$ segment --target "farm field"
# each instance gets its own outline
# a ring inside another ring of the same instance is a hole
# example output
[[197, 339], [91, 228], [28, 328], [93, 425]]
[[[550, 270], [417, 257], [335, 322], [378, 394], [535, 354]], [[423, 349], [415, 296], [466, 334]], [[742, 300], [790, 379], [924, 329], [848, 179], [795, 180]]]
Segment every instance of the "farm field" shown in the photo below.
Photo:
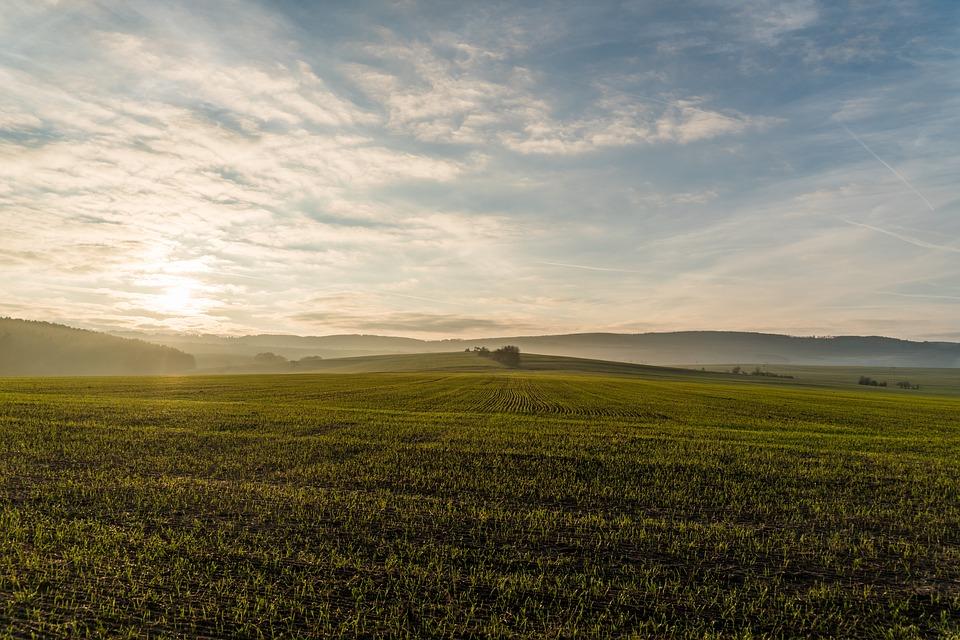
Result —
[[[0, 379], [0, 637], [325, 637], [769, 637], [956, 638], [960, 632], [960, 397], [754, 382], [716, 374], [524, 357], [526, 370], [512, 371], [459, 355], [416, 372], [126, 378]], [[455, 370], [470, 361], [477, 371]]]
[[[451, 372], [488, 372], [508, 369], [505, 365], [489, 358], [485, 358], [469, 352], [443, 352], [438, 353], [404, 354], [347, 357], [318, 360], [310, 364], [309, 368], [299, 372], [320, 373], [380, 373], [444, 371]], [[604, 374], [621, 375], [637, 375], [648, 378], [704, 378], [715, 379], [728, 375], [721, 370], [713, 371], [701, 371], [701, 366], [670, 368], [631, 363], [525, 353], [520, 368], [525, 371]], [[246, 366], [196, 371], [200, 375], [230, 373], [256, 373], [256, 369]], [[284, 365], [281, 369], [263, 371], [263, 373], [298, 372]]]
[[[521, 367], [522, 371], [627, 376], [684, 381], [724, 381], [783, 386], [808, 386], [864, 391], [872, 390], [856, 383], [864, 375], [889, 383], [887, 388], [872, 389], [878, 393], [904, 393], [908, 395], [960, 395], [960, 368], [937, 368], [862, 366], [839, 366], [743, 364], [690, 364], [665, 367], [633, 363], [525, 353]], [[490, 372], [505, 369], [504, 365], [471, 353], [440, 353], [379, 355], [323, 359], [300, 371], [286, 367], [278, 370], [265, 369], [262, 373], [296, 372], [313, 373], [465, 372]], [[197, 371], [202, 375], [229, 373], [258, 373], [248, 366]], [[919, 385], [920, 389], [901, 390], [896, 387], [897, 381], [907, 381]], [[749, 375], [756, 367], [782, 377]], [[729, 372], [738, 365], [744, 373], [735, 376]]]
[[[858, 384], [859, 376], [867, 376], [877, 380], [888, 382], [888, 387], [874, 390], [879, 393], [888, 392], [911, 394], [960, 395], [960, 368], [925, 368], [911, 367], [786, 365], [782, 364], [770, 365], [747, 364], [740, 367], [748, 374], [758, 366], [764, 370], [775, 374], [792, 376], [792, 379], [769, 378], [762, 376], [749, 376], [756, 381], [783, 382], [790, 385], [811, 385], [850, 389], [869, 390]], [[734, 365], [702, 365], [707, 372], [718, 373], [729, 372]], [[895, 387], [898, 381], [907, 381], [920, 386], [919, 390], [902, 390]], [[688, 365], [691, 368], [700, 369], [701, 365]]]

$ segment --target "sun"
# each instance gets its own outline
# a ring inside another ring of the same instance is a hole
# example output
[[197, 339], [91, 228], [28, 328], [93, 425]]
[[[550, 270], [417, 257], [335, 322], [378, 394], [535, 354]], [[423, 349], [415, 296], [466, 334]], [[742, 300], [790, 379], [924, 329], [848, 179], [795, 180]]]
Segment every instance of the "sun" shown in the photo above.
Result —
[[178, 282], [180, 283], [170, 285], [161, 293], [156, 298], [154, 304], [156, 311], [172, 315], [191, 315], [196, 312], [197, 302], [194, 297], [194, 287], [192, 283], [186, 282]]
[[193, 288], [187, 284], [180, 284], [168, 288], [160, 297], [159, 306], [169, 311], [183, 311], [190, 307], [193, 300]]

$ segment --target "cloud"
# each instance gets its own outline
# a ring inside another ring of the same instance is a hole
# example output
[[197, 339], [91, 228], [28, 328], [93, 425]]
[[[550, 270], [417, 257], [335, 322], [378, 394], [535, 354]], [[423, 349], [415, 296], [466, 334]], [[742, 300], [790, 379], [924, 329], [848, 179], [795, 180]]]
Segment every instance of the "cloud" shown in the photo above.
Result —
[[435, 47], [423, 42], [406, 42], [383, 30], [384, 43], [363, 45], [362, 52], [377, 59], [380, 65], [352, 64], [346, 66], [347, 73], [385, 110], [388, 128], [424, 141], [472, 145], [499, 145], [523, 154], [579, 154], [607, 148], [646, 144], [684, 144], [768, 127], [779, 121], [774, 118], [746, 115], [733, 110], [718, 111], [705, 108], [705, 99], [694, 97], [675, 100], [657, 100], [655, 109], [650, 100], [637, 100], [606, 85], [600, 85], [598, 95], [579, 115], [561, 118], [543, 90], [541, 79], [527, 68], [511, 62], [503, 54], [457, 41], [455, 49], [470, 51], [467, 57], [444, 57]]
[[831, 119], [842, 123], [859, 120], [876, 115], [882, 106], [882, 101], [876, 96], [859, 96], [842, 101], [838, 110], [831, 115]]
[[780, 122], [777, 118], [759, 117], [752, 117], [732, 111], [725, 113], [703, 109], [698, 106], [699, 100], [679, 100], [673, 108], [663, 113], [656, 123], [656, 139], [672, 141], [683, 144], [730, 134], [740, 133], [750, 129], [763, 129]]
[[135, 90], [146, 93], [175, 96], [190, 96], [191, 100], [231, 113], [243, 129], [254, 132], [266, 123], [276, 123], [292, 126], [339, 126], [376, 122], [377, 117], [333, 93], [315, 73], [309, 64], [301, 60], [267, 66], [239, 65], [226, 65], [214, 60], [176, 54], [168, 41], [158, 41], [126, 33], [107, 32], [100, 35], [98, 43], [121, 71], [125, 71]]
[[364, 331], [400, 332], [406, 334], [426, 334], [455, 335], [467, 332], [490, 331], [516, 331], [531, 327], [525, 323], [512, 319], [501, 320], [479, 317], [467, 317], [449, 314], [406, 312], [398, 312], [379, 315], [367, 315], [355, 316], [347, 314], [329, 313], [304, 313], [294, 316], [294, 320], [313, 323], [326, 328], [347, 326]]
[[732, 111], [723, 113], [694, 106], [702, 101], [696, 99], [675, 101], [668, 108], [655, 110], [641, 104], [629, 104], [625, 97], [616, 108], [609, 109], [590, 119], [561, 122], [546, 116], [539, 120], [525, 124], [521, 131], [501, 134], [501, 140], [510, 149], [527, 154], [577, 154], [608, 148], [669, 143], [682, 145], [732, 134], [742, 133], [751, 129], [764, 129], [777, 122], [774, 118], [753, 117]]
[[23, 131], [29, 131], [39, 129], [43, 123], [36, 115], [23, 111], [16, 110], [0, 112], [0, 130], [5, 130], [10, 132]]
[[631, 201], [638, 204], [649, 205], [659, 208], [680, 205], [704, 205], [718, 198], [721, 194], [715, 189], [708, 189], [697, 191], [670, 193], [663, 193], [655, 191], [654, 185], [647, 185], [646, 188], [632, 188], [630, 197]]
[[591, 271], [625, 273], [646, 273], [642, 271], [616, 268], [603, 267], [577, 264], [550, 262], [543, 261], [538, 264], [541, 264], [551, 266], [577, 269]]
[[921, 294], [881, 291], [880, 294], [909, 298], [917, 298], [934, 300], [955, 301], [960, 301], [960, 295]]
[[785, 35], [808, 28], [815, 24], [819, 18], [819, 11], [815, 0], [752, 0], [748, 2], [738, 2], [738, 14], [750, 27], [750, 35], [766, 45], [776, 45]]

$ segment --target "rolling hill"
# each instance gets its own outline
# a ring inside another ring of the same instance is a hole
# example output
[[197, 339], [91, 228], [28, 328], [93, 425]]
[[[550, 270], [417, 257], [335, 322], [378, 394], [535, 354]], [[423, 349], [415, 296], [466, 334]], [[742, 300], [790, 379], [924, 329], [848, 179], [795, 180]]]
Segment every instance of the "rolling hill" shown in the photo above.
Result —
[[367, 335], [296, 336], [288, 335], [257, 335], [237, 337], [200, 335], [135, 334], [146, 340], [180, 349], [195, 355], [201, 368], [244, 365], [257, 353], [271, 352], [293, 360], [312, 355], [327, 358], [413, 353], [461, 351], [478, 346], [494, 348], [508, 344], [517, 345], [523, 352], [603, 360], [662, 365], [689, 364], [770, 364], [854, 366], [938, 367], [945, 368], [960, 367], [960, 344], [951, 342], [921, 342], [873, 336], [799, 337], [783, 335], [745, 332], [687, 331], [683, 332], [634, 334], [592, 333], [557, 335], [497, 337], [481, 339], [423, 340], [410, 338]]
[[[927, 394], [960, 395], [960, 368], [924, 368], [869, 366], [850, 367], [805, 365], [773, 365], [762, 367], [763, 374], [754, 374], [752, 369], [741, 368], [740, 374], [732, 373], [733, 365], [710, 365], [694, 368], [660, 366], [530, 353], [522, 353], [519, 367], [513, 368], [471, 352], [446, 352], [442, 353], [398, 354], [327, 359], [312, 359], [306, 362], [291, 361], [273, 366], [254, 366], [246, 365], [197, 370], [198, 374], [243, 374], [288, 373], [311, 374], [441, 373], [512, 373], [527, 375], [540, 373], [568, 375], [592, 375], [686, 382], [717, 382], [785, 387], [822, 387], [898, 394], [897, 381], [908, 380], [921, 388], [906, 391], [907, 395]], [[864, 375], [889, 382], [889, 386], [881, 390], [865, 388], [857, 380]]]
[[173, 348], [86, 330], [77, 329], [57, 324], [0, 317], [0, 375], [7, 376], [92, 375], [137, 375], [186, 373], [196, 368], [193, 356]]
[[[0, 375], [110, 375], [173, 374], [199, 370], [207, 372], [334, 371], [351, 372], [429, 370], [436, 368], [422, 354], [434, 354], [438, 368], [467, 366], [467, 371], [498, 364], [469, 357], [469, 363], [452, 364], [458, 353], [481, 345], [492, 349], [511, 343], [526, 353], [605, 362], [604, 368], [619, 363], [680, 366], [752, 365], [759, 364], [781, 367], [804, 366], [960, 368], [960, 344], [949, 342], [922, 342], [871, 336], [803, 337], [761, 333], [708, 331], [634, 334], [597, 333], [435, 340], [369, 335], [333, 335], [327, 336], [257, 335], [234, 337], [206, 335], [128, 333], [112, 335], [43, 322], [0, 318]], [[262, 365], [254, 359], [260, 353], [280, 356], [278, 365]], [[397, 356], [420, 354], [415, 362]], [[302, 362], [288, 365], [283, 359]]]
[[206, 370], [201, 373], [396, 373], [419, 372], [483, 372], [506, 371], [574, 373], [593, 373], [609, 375], [639, 375], [645, 377], [665, 377], [688, 376], [715, 378], [726, 375], [721, 372], [684, 369], [569, 357], [526, 353], [522, 354], [520, 366], [516, 368], [506, 366], [490, 358], [481, 357], [474, 352], [454, 352], [407, 354], [395, 354], [314, 360], [308, 365], [296, 362], [290, 362], [272, 367], [240, 366]]

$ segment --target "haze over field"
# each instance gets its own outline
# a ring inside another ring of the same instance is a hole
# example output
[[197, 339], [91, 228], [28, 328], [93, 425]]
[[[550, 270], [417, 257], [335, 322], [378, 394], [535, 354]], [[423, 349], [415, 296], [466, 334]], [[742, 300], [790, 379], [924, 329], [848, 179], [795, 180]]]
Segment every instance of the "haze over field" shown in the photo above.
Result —
[[409, 354], [459, 351], [481, 347], [493, 349], [506, 345], [515, 345], [530, 353], [660, 365], [738, 363], [901, 366], [914, 367], [960, 367], [960, 344], [953, 342], [914, 342], [873, 336], [795, 337], [782, 335], [707, 331], [635, 334], [590, 333], [584, 334], [498, 337], [427, 341], [408, 338], [366, 335], [295, 336], [289, 335], [255, 335], [226, 338], [212, 335], [131, 334], [159, 344], [170, 346], [195, 355], [200, 367], [243, 363], [259, 353], [269, 352], [291, 359], [313, 356], [340, 358], [386, 354]]
[[[827, 338], [724, 332], [685, 332], [634, 334], [586, 334], [500, 337], [472, 340], [426, 340], [370, 335], [343, 335], [317, 336], [265, 335], [226, 337], [212, 335], [138, 334], [121, 337], [49, 323], [0, 318], [0, 375], [128, 375], [202, 373], [263, 373], [402, 371], [443, 368], [456, 361], [456, 368], [486, 368], [493, 363], [478, 359], [477, 349], [491, 351], [510, 345], [521, 349], [520, 368], [536, 368], [535, 363], [548, 356], [590, 360], [586, 362], [562, 364], [595, 371], [624, 371], [617, 363], [700, 366], [736, 363], [781, 367], [791, 365], [894, 367], [926, 367], [942, 383], [955, 388], [956, 375], [946, 370], [960, 368], [960, 344], [951, 342], [917, 342], [878, 337], [846, 336]], [[461, 357], [453, 360], [437, 359], [433, 354]], [[472, 358], [461, 358], [467, 350]]]
[[813, 335], [882, 335], [925, 340], [960, 339], [960, 207], [955, 184], [960, 171], [960, 69], [957, 44], [960, 3], [901, 0], [860, 4], [804, 0], [475, 3], [401, 2], [123, 2], [13, 0], [0, 13], [0, 313], [109, 331], [186, 332], [228, 335], [374, 333], [427, 339], [609, 331], [625, 333], [709, 329]]

